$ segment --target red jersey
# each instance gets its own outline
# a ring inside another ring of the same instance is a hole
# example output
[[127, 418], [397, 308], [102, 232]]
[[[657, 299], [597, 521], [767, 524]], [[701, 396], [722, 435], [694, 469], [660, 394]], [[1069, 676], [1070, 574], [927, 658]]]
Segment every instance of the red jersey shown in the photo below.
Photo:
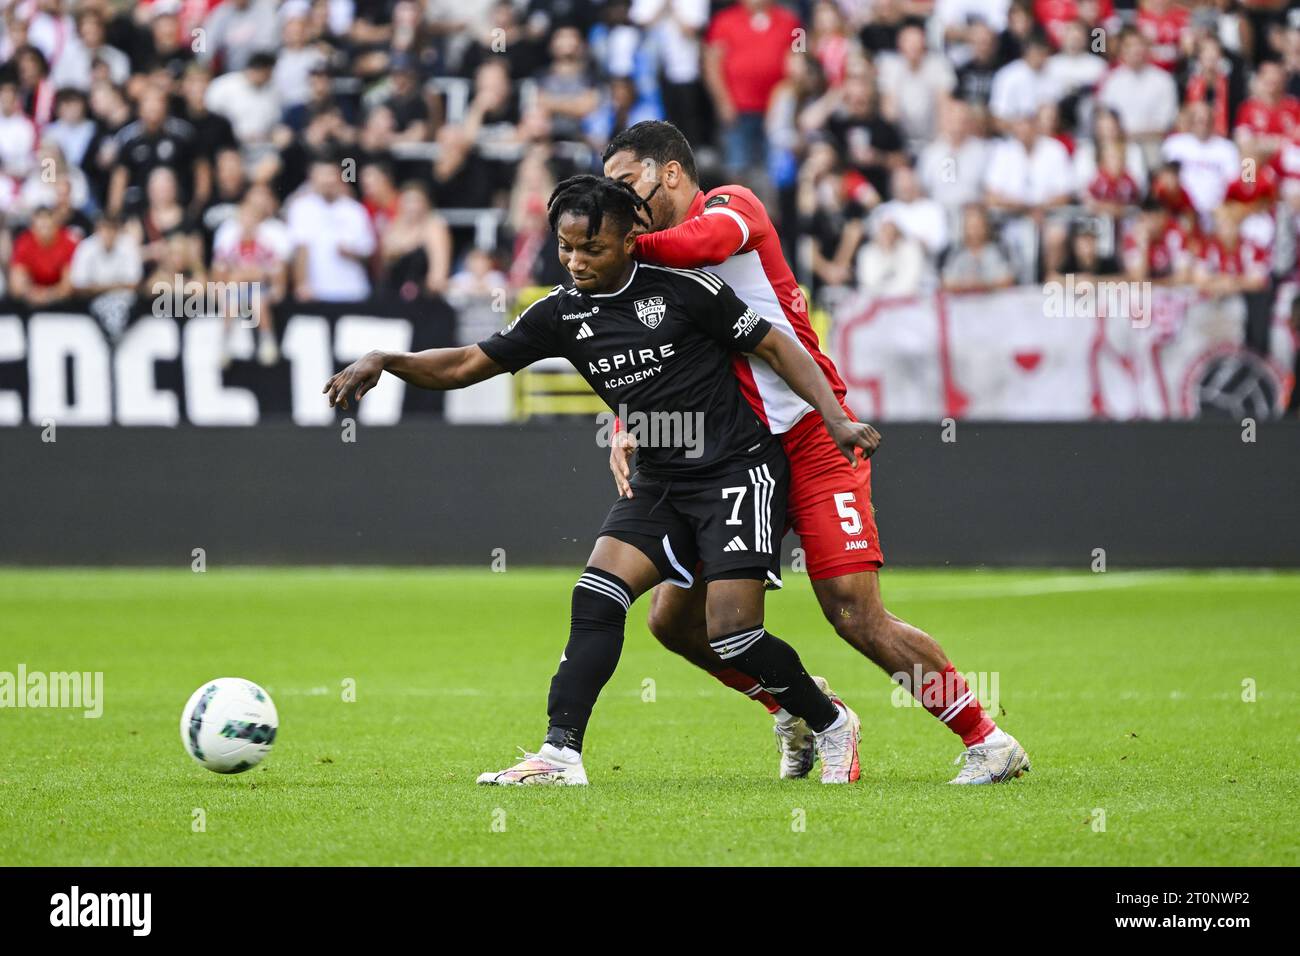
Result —
[[[842, 404], [847, 390], [830, 358], [821, 351], [819, 341], [809, 321], [806, 300], [784, 258], [778, 234], [763, 205], [749, 189], [735, 184], [696, 194], [685, 220], [677, 226], [641, 235], [636, 240], [636, 255], [646, 262], [678, 268], [704, 268], [725, 281], [748, 306], [800, 343], [817, 363]], [[732, 362], [746, 399], [773, 434], [782, 435], [812, 409], [760, 358], [739, 353]]]
[[[1033, 9], [1035, 18], [1043, 27], [1054, 46], [1060, 48], [1062, 41], [1064, 28], [1067, 24], [1080, 19], [1078, 3], [1074, 0], [1034, 0]], [[1114, 6], [1112, 0], [1099, 0], [1099, 22], [1088, 26], [1094, 27], [1103, 25], [1114, 16]]]
[[1297, 133], [1283, 143], [1281, 147], [1273, 156], [1271, 163], [1284, 180], [1300, 180], [1300, 130]]
[[[1148, 246], [1146, 266], [1149, 277], [1155, 279], [1168, 277], [1183, 265], [1189, 254], [1189, 238], [1171, 219], [1166, 225], [1161, 235], [1153, 239]], [[1135, 234], [1131, 231], [1125, 235], [1122, 245], [1125, 262], [1131, 267], [1139, 253], [1139, 247]]]
[[1184, 101], [1188, 103], [1210, 102], [1212, 112], [1212, 122], [1214, 134], [1225, 137], [1229, 136], [1229, 87], [1227, 77], [1220, 72], [1211, 78], [1202, 73], [1198, 73], [1187, 79]]
[[1152, 182], [1151, 194], [1175, 216], [1195, 211], [1190, 197], [1186, 190], [1180, 183], [1176, 183], [1171, 186], [1163, 185], [1159, 179]]
[[1284, 97], [1278, 104], [1271, 106], [1257, 99], [1247, 99], [1241, 105], [1238, 111], [1235, 132], [1248, 132], [1257, 135], [1270, 135], [1288, 137], [1294, 137], [1300, 130], [1300, 102], [1292, 97]]
[[720, 48], [723, 81], [734, 106], [740, 112], [765, 112], [773, 89], [784, 78], [786, 59], [791, 50], [794, 33], [800, 26], [800, 18], [784, 8], [775, 5], [759, 13], [752, 13], [742, 4], [736, 4], [717, 13], [708, 27], [706, 42], [711, 46]]
[[1240, 177], [1232, 181], [1225, 195], [1225, 202], [1239, 202], [1253, 205], [1258, 202], [1274, 202], [1278, 196], [1280, 174], [1273, 165], [1265, 165], [1258, 168], [1252, 182]]
[[1148, 39], [1150, 46], [1150, 56], [1152, 63], [1168, 71], [1173, 71], [1180, 56], [1180, 39], [1189, 28], [1190, 20], [1188, 9], [1172, 4], [1161, 14], [1144, 7], [1138, 10], [1135, 27]]
[[71, 263], [77, 242], [68, 228], [59, 228], [51, 245], [41, 245], [30, 230], [23, 232], [14, 243], [12, 260], [13, 264], [23, 266], [35, 285], [45, 287], [56, 286]]
[[1251, 277], [1267, 277], [1270, 268], [1271, 252], [1269, 248], [1242, 238], [1232, 250], [1224, 246], [1217, 236], [1211, 236], [1203, 242], [1197, 261], [1198, 267], [1209, 273]]
[[1136, 205], [1143, 195], [1141, 189], [1127, 172], [1122, 172], [1117, 176], [1112, 175], [1103, 170], [1099, 170], [1096, 176], [1088, 186], [1088, 195], [1096, 201], [1126, 205]]

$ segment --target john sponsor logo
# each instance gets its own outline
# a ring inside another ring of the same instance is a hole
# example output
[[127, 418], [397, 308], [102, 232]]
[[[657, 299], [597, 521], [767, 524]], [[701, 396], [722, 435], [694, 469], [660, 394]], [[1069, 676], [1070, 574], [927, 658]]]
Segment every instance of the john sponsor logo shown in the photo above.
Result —
[[752, 308], [747, 308], [740, 318], [733, 324], [734, 338], [741, 339], [751, 331], [761, 318]]
[[56, 893], [51, 898], [50, 925], [56, 927], [130, 927], [134, 936], [148, 936], [151, 931], [151, 893], [82, 893], [77, 885], [73, 885], [68, 893]]
[[0, 708], [60, 708], [81, 709], [85, 718], [93, 719], [101, 717], [103, 712], [103, 672], [28, 672], [26, 664], [19, 664], [17, 672], [0, 671]]
[[633, 438], [637, 447], [684, 448], [684, 458], [697, 459], [703, 454], [704, 415], [700, 412], [629, 412], [626, 406], [620, 404], [616, 412], [603, 412], [597, 415], [597, 442], [600, 447], [609, 447], [614, 441], [617, 419], [623, 422], [623, 432]]

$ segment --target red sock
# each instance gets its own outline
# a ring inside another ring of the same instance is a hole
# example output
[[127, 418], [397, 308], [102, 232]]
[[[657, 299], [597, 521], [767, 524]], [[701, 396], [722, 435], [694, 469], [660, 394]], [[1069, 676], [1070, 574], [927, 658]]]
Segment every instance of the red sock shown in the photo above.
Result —
[[751, 677], [733, 668], [724, 668], [711, 674], [724, 684], [759, 702], [772, 714], [776, 713], [781, 707], [776, 700]]
[[918, 698], [927, 711], [943, 722], [969, 746], [979, 743], [997, 728], [995, 723], [984, 711], [976, 695], [970, 691], [963, 678], [949, 662], [941, 674], [932, 674], [921, 687]]

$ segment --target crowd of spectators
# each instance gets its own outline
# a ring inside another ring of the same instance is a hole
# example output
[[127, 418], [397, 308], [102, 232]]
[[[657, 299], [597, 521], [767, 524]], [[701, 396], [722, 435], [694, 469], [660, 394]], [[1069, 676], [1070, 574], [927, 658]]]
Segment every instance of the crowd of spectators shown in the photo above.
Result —
[[[707, 186], [731, 179], [752, 186], [766, 202], [801, 277], [822, 304], [853, 288], [901, 296], [941, 287], [967, 293], [1074, 273], [1200, 284], [1209, 293], [1261, 290], [1294, 273], [1300, 182], [1300, 13], [1281, 0], [739, 0], [138, 0], [0, 0], [0, 255], [5, 295], [39, 305], [71, 296], [125, 295], [173, 277], [262, 283], [266, 302], [444, 295], [468, 315], [498, 314], [503, 293], [562, 280], [547, 229], [544, 202], [559, 177], [600, 167], [601, 150], [614, 133], [642, 119], [668, 118], [696, 145]], [[259, 358], [276, 360], [268, 306]]]

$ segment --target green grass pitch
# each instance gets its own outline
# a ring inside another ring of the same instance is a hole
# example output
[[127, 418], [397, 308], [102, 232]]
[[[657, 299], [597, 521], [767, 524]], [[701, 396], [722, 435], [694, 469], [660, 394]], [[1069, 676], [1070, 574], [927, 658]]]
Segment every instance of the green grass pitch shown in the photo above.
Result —
[[[863, 780], [848, 788], [777, 779], [770, 720], [761, 709], [659, 648], [644, 627], [646, 600], [633, 607], [622, 663], [599, 703], [586, 745], [589, 788], [486, 788], [473, 785], [477, 772], [506, 766], [521, 747], [540, 744], [548, 682], [565, 640], [572, 571], [331, 569], [183, 571], [0, 571], [0, 671], [103, 671], [105, 708], [99, 720], [65, 710], [0, 709], [0, 865], [440, 864], [1293, 865], [1299, 863], [1300, 657], [1295, 650], [1300, 574], [1253, 573], [885, 571], [882, 582], [890, 609], [934, 633], [962, 671], [996, 673], [1002, 724], [1027, 746], [1034, 772], [1005, 786], [946, 787], [960, 743], [921, 709], [894, 706], [890, 681], [829, 632], [801, 574], [769, 600], [768, 621], [863, 717]], [[206, 772], [185, 755], [177, 732], [181, 708], [194, 688], [216, 676], [245, 676], [267, 687], [279, 708], [281, 731], [268, 761], [246, 774], [226, 777]], [[342, 700], [346, 679], [355, 680], [356, 702]], [[206, 816], [206, 832], [193, 832], [196, 808]]]

